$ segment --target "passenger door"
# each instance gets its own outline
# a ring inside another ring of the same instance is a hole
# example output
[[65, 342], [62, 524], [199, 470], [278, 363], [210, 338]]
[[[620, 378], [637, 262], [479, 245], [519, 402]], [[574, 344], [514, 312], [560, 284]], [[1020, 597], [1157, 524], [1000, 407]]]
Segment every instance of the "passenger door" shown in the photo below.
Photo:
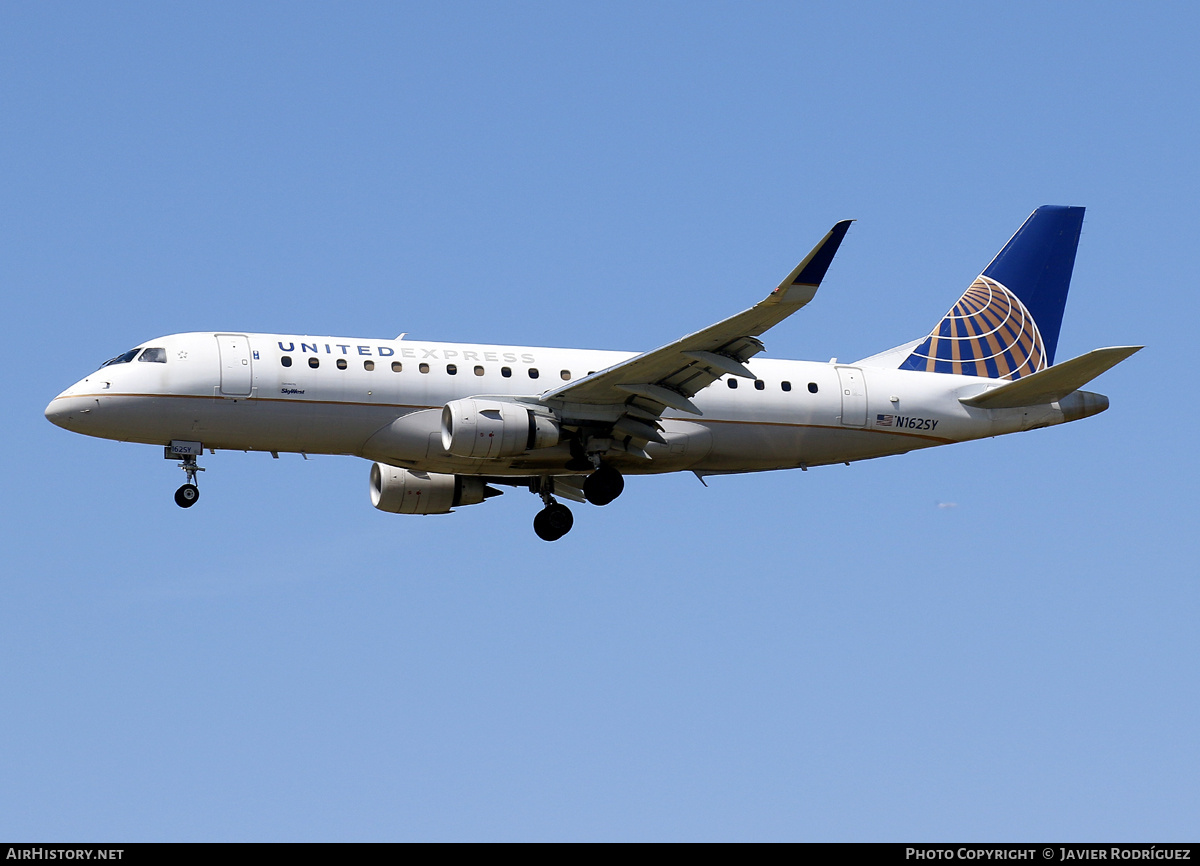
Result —
[[842, 424], [846, 426], [861, 427], [866, 426], [867, 412], [867, 401], [864, 376], [861, 369], [853, 367], [846, 367], [838, 366], [837, 371], [840, 383], [842, 404]]
[[252, 388], [252, 364], [248, 338], [244, 335], [216, 334], [219, 349], [221, 372], [221, 381], [220, 390], [223, 395], [234, 396], [250, 396]]

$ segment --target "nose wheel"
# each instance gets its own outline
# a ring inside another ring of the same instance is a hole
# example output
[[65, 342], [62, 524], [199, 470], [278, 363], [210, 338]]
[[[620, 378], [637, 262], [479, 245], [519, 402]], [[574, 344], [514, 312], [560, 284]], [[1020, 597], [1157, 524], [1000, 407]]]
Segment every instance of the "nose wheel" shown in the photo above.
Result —
[[189, 508], [197, 502], [200, 494], [196, 482], [197, 473], [205, 470], [197, 465], [197, 455], [192, 454], [183, 456], [178, 466], [186, 472], [186, 483], [176, 490], [174, 497], [175, 503], [182, 508]]
[[194, 484], [189, 483], [180, 487], [175, 493], [174, 498], [177, 505], [182, 508], [189, 508], [197, 502], [199, 497], [199, 492], [198, 487]]

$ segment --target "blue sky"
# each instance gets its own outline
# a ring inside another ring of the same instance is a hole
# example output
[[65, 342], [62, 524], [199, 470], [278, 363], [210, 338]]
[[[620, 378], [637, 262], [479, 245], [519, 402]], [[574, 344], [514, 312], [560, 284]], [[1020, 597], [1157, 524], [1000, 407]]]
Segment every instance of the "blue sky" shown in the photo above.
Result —
[[[1197, 227], [1196, 13], [1190, 4], [709, 4], [39, 4], [0, 9], [0, 281], [11, 396], [1, 451], [0, 837], [149, 840], [540, 839], [1194, 840], [1200, 827], [1196, 404], [1189, 394], [1197, 303], [1189, 263]], [[1128, 342], [1148, 348], [1095, 383], [1113, 408], [1078, 424], [844, 467], [697, 481], [691, 475], [633, 479], [617, 504], [577, 508], [574, 532], [553, 546], [533, 537], [535, 498], [515, 492], [447, 517], [404, 518], [371, 509], [363, 460], [223, 453], [204, 459], [203, 502], [185, 513], [170, 502], [181, 475], [155, 448], [82, 438], [47, 424], [41, 410], [56, 393], [116, 353], [158, 335], [189, 330], [279, 331], [644, 350], [757, 302], [838, 218], [857, 218], [815, 302], [769, 335], [767, 357], [852, 360], [925, 334], [1034, 207], [1045, 202], [1089, 207], [1057, 357]]]

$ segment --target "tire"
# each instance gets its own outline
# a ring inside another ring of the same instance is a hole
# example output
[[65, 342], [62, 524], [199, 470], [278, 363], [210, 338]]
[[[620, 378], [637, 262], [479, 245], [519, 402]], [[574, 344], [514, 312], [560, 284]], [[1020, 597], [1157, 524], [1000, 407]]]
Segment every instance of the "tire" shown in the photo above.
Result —
[[198, 501], [199, 495], [199, 491], [196, 485], [192, 484], [185, 484], [176, 491], [174, 498], [177, 505], [182, 508], [189, 508]]
[[616, 469], [607, 465], [602, 465], [585, 479], [583, 486], [584, 495], [589, 503], [599, 506], [607, 505], [620, 496], [624, 488], [624, 480], [622, 474]]
[[539, 538], [546, 541], [556, 541], [570, 531], [573, 525], [573, 515], [567, 507], [559, 503], [553, 503], [542, 510], [534, 517], [534, 529]]

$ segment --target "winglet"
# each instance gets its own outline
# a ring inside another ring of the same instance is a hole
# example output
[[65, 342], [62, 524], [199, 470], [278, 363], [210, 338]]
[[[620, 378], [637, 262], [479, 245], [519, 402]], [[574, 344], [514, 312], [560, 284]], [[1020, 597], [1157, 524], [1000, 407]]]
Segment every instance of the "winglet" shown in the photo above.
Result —
[[776, 296], [785, 301], [790, 300], [789, 295], [798, 287], [803, 287], [799, 293], [805, 297], [805, 301], [811, 299], [811, 292], [804, 290], [817, 288], [825, 275], [850, 225], [855, 220], [844, 220], [838, 222], [814, 248], [808, 255], [779, 285], [775, 291]]

